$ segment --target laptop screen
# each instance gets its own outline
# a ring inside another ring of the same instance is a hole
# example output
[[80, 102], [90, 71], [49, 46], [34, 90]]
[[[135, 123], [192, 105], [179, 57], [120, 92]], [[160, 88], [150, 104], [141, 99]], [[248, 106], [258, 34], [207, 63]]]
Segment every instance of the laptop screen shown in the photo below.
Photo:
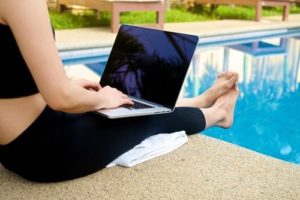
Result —
[[126, 94], [134, 97], [146, 100], [172, 108], [175, 106], [179, 94], [193, 55], [198, 42], [198, 36], [184, 34], [158, 30], [146, 28], [127, 25], [121, 25], [113, 46], [105, 69], [100, 81], [101, 86], [109, 85], [116, 88]]

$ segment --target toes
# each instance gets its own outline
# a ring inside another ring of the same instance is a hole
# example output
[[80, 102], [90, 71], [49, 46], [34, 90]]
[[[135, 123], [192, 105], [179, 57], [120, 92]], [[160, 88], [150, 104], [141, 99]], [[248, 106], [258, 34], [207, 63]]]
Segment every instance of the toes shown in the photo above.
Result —
[[217, 77], [218, 78], [226, 77], [226, 75], [227, 77], [226, 72], [222, 72], [218, 74]]
[[230, 79], [233, 75], [233, 73], [231, 72], [220, 72], [222, 73], [218, 74], [217, 78], [219, 78]]
[[228, 89], [233, 87], [237, 82], [237, 79], [233, 76], [226, 82], [226, 86]]
[[233, 72], [233, 76], [236, 77], [237, 81], [239, 77], [239, 75], [237, 72]]
[[226, 72], [222, 72], [217, 75], [217, 78], [224, 78], [229, 79], [233, 76], [238, 77], [238, 74], [235, 72], [228, 71]]
[[236, 81], [234, 82], [237, 82], [239, 77], [238, 73], [234, 72], [228, 72], [228, 79], [232, 80], [231, 79]]

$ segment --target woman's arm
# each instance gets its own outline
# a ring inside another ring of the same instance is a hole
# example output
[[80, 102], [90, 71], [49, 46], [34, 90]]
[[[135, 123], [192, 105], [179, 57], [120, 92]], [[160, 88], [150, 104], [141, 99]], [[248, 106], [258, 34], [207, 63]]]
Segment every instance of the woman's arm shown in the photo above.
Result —
[[2, 20], [10, 26], [16, 39], [21, 52], [37, 85], [40, 92], [48, 105], [54, 109], [69, 112], [82, 112], [95, 110], [105, 108], [115, 107], [124, 104], [132, 104], [128, 97], [117, 90], [109, 87], [106, 87], [97, 91], [87, 89], [81, 85], [67, 78], [60, 58], [56, 48], [51, 28], [46, 0], [0, 0], [0, 16]]

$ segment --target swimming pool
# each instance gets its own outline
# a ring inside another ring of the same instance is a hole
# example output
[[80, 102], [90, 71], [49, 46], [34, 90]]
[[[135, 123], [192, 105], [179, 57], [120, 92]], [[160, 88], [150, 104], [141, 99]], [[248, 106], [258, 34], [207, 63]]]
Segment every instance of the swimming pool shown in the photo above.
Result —
[[[202, 134], [235, 144], [263, 154], [300, 165], [300, 129], [299, 125], [300, 119], [300, 90], [299, 86], [300, 78], [300, 28], [293, 28], [291, 29], [279, 29], [267, 31], [244, 33], [240, 33], [233, 35], [213, 36], [200, 38], [199, 44], [194, 56], [189, 72], [184, 85], [184, 89], [182, 95], [186, 97], [198, 95], [211, 85], [215, 78], [217, 73], [228, 70], [237, 71], [240, 76], [239, 85], [240, 93], [235, 112], [235, 122], [232, 128], [226, 130], [219, 128], [212, 128], [203, 132]], [[107, 48], [93, 49], [62, 53], [62, 57], [65, 65], [83, 64], [101, 75], [109, 54], [111, 48]]]

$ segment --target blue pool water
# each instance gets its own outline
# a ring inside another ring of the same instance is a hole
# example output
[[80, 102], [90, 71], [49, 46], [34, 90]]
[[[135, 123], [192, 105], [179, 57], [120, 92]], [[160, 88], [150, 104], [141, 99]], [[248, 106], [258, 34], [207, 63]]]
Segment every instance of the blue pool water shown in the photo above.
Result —
[[[239, 84], [240, 92], [235, 112], [235, 121], [233, 127], [229, 129], [223, 129], [215, 127], [207, 130], [202, 133], [203, 134], [229, 142], [264, 154], [296, 164], [300, 164], [300, 115], [300, 90], [299, 86], [300, 78], [300, 29], [277, 30], [230, 35], [200, 38], [199, 46], [195, 54], [187, 77], [184, 86], [184, 90], [181, 96], [190, 97], [200, 94], [212, 84], [216, 76], [219, 72], [228, 70], [237, 71], [240, 76]], [[100, 75], [103, 71], [110, 49], [103, 49], [93, 54], [79, 54], [82, 56], [65, 57], [64, 61], [66, 65], [83, 63], [91, 69], [95, 71]]]

